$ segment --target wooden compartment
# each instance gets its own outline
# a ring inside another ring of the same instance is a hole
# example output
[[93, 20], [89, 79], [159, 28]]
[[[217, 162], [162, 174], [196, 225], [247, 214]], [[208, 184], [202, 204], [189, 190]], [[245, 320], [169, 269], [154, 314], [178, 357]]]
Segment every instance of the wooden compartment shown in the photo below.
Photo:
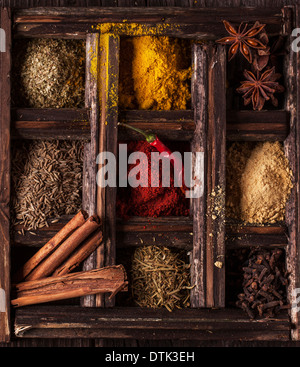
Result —
[[[291, 305], [296, 299], [295, 291], [299, 286], [299, 205], [297, 193], [299, 182], [299, 146], [295, 143], [299, 133], [297, 69], [299, 65], [299, 55], [290, 51], [285, 57], [285, 76], [286, 96], [283, 110], [264, 110], [260, 112], [247, 110], [226, 110], [226, 79], [227, 61], [226, 48], [214, 42], [225, 34], [222, 20], [227, 19], [236, 25], [243, 21], [253, 24], [257, 20], [266, 25], [269, 35], [284, 35], [289, 43], [291, 31], [298, 19], [298, 8], [293, 6], [280, 9], [243, 8], [238, 11], [223, 8], [213, 9], [136, 8], [110, 9], [39, 8], [13, 11], [1, 8], [1, 26], [6, 32], [7, 49], [10, 51], [12, 37], [86, 39], [86, 85], [84, 109], [11, 109], [10, 98], [11, 87], [9, 78], [12, 56], [10, 52], [0, 53], [1, 70], [0, 179], [0, 287], [6, 294], [5, 311], [0, 313], [0, 341], [8, 341], [14, 332], [16, 337], [63, 338], [112, 338], [222, 340], [299, 340], [299, 320], [295, 308], [283, 312], [275, 318], [252, 320], [240, 309], [228, 307], [225, 303], [225, 257], [227, 249], [249, 248], [253, 246], [285, 248], [287, 270], [291, 273], [287, 297]], [[96, 213], [103, 221], [104, 243], [84, 263], [85, 270], [114, 264], [119, 246], [123, 249], [140, 245], [140, 239], [159, 238], [163, 245], [184, 249], [190, 253], [191, 282], [194, 286], [191, 292], [191, 308], [171, 312], [161, 309], [146, 309], [134, 307], [114, 307], [115, 302], [106, 296], [88, 296], [81, 299], [80, 305], [40, 305], [10, 310], [10, 278], [11, 246], [41, 246], [63, 226], [63, 221], [38, 231], [36, 236], [31, 235], [21, 236], [14, 231], [10, 236], [10, 155], [11, 139], [89, 139], [85, 145], [83, 191], [83, 209], [90, 214]], [[202, 181], [197, 188], [201, 194], [191, 201], [191, 218], [133, 218], [127, 222], [116, 220], [116, 188], [96, 186], [97, 154], [104, 151], [116, 153], [118, 139], [135, 139], [136, 135], [118, 128], [118, 120], [157, 133], [161, 139], [190, 142], [194, 166]], [[126, 24], [140, 23], [139, 35], [164, 35], [195, 40], [192, 49], [192, 109], [183, 111], [119, 111], [115, 98], [118, 93], [119, 58], [120, 36], [133, 36], [132, 28], [122, 26], [124, 19]], [[225, 223], [225, 153], [227, 141], [244, 141], [249, 140], [259, 141], [274, 140], [282, 141], [294, 175], [294, 186], [287, 207], [285, 224], [264, 227]], [[99, 23], [112, 23], [109, 33], [100, 32]], [[217, 212], [215, 206], [216, 194], [219, 199]]]

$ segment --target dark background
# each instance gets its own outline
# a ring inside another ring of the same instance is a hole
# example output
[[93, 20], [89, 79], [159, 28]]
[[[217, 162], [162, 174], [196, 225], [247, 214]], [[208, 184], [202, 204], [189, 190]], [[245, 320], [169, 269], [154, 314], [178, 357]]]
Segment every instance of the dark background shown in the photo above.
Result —
[[[131, 6], [140, 7], [149, 7], [153, 6], [166, 7], [174, 6], [181, 7], [203, 7], [201, 8], [211, 7], [215, 8], [220, 7], [230, 7], [234, 8], [243, 7], [281, 7], [287, 5], [300, 5], [300, 0], [0, 0], [0, 6], [8, 6], [16, 8], [41, 7], [56, 7], [63, 6], [86, 7], [98, 6], [109, 7], [115, 6], [122, 7], [127, 7]], [[300, 347], [300, 342], [282, 342], [278, 341], [262, 342], [219, 341], [211, 342], [186, 340], [186, 341], [169, 340], [161, 341], [133, 340], [120, 340], [82, 339], [19, 339], [15, 338], [12, 334], [12, 342], [0, 344], [0, 347], [115, 347], [172, 347], [176, 348], [185, 347], [273, 347]]]

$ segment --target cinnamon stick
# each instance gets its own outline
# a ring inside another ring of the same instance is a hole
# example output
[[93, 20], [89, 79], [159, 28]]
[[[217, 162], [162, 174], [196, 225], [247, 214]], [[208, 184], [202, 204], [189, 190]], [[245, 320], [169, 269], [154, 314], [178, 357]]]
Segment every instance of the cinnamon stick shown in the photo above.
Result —
[[64, 263], [55, 270], [52, 276], [60, 276], [69, 273], [77, 267], [78, 267], [80, 263], [87, 258], [90, 254], [94, 252], [98, 246], [102, 243], [103, 237], [101, 228], [94, 233], [87, 239], [84, 242]]
[[100, 223], [99, 218], [95, 216], [92, 216], [86, 220], [84, 224], [77, 229], [47, 258], [32, 271], [24, 280], [36, 280], [50, 275], [86, 238], [98, 228], [100, 227]]
[[55, 284], [60, 281], [66, 281], [76, 279], [81, 279], [86, 280], [102, 278], [105, 279], [116, 280], [127, 279], [125, 270], [123, 265], [115, 265], [106, 267], [94, 269], [89, 271], [84, 271], [72, 273], [57, 277], [48, 277], [36, 280], [26, 281], [11, 285], [13, 290], [19, 292], [37, 289], [40, 287], [49, 286], [52, 284]]
[[37, 280], [20, 283], [14, 286], [16, 293], [16, 298], [11, 301], [11, 304], [16, 307], [65, 299], [100, 293], [110, 293], [114, 295], [118, 292], [126, 289], [128, 282], [126, 281], [127, 277], [124, 267], [122, 265], [118, 265], [90, 271], [80, 272], [69, 274], [59, 277], [50, 277]]
[[41, 248], [36, 254], [32, 256], [18, 272], [15, 277], [15, 281], [19, 281], [25, 279], [30, 273], [34, 269], [50, 254], [73, 232], [82, 225], [83, 225], [86, 220], [88, 216], [86, 212], [81, 211], [71, 219], [62, 229]]

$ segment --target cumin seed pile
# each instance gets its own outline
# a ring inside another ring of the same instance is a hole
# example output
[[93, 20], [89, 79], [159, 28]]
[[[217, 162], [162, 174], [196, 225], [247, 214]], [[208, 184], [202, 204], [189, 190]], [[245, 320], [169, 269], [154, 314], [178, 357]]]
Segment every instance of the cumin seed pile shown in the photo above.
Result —
[[81, 107], [84, 103], [85, 81], [85, 45], [83, 41], [79, 40], [47, 39], [35, 39], [28, 41], [16, 41], [13, 74], [13, 104], [20, 107], [43, 108], [64, 108]]
[[136, 249], [133, 256], [131, 273], [132, 275], [132, 292], [135, 303], [142, 307], [160, 308], [164, 307], [170, 311], [177, 308], [189, 307], [190, 303], [190, 272], [190, 266], [184, 259], [184, 253], [175, 251], [165, 247], [161, 247], [152, 245], [140, 247]]
[[68, 215], [77, 213], [81, 208], [82, 179], [83, 159], [83, 141], [45, 141], [38, 140], [30, 142], [18, 143], [13, 147], [12, 156], [12, 209], [13, 225], [22, 224], [25, 230], [32, 231], [47, 226], [52, 222], [56, 222], [62, 215]]

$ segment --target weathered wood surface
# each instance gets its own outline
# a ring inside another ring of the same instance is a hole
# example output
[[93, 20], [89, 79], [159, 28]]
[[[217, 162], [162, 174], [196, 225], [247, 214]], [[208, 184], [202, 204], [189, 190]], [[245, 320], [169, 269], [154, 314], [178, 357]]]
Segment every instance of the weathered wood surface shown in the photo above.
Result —
[[[184, 218], [178, 217], [174, 218], [133, 218], [125, 222], [120, 220], [117, 222], [116, 231], [117, 240], [116, 243], [117, 248], [123, 248], [140, 246], [146, 243], [151, 243], [163, 246], [168, 246], [187, 250], [191, 250], [193, 238], [193, 226], [192, 221], [188, 218]], [[71, 218], [71, 216], [63, 216], [60, 221], [38, 230], [34, 232], [27, 232], [23, 235], [21, 231], [23, 226], [16, 226], [12, 234], [12, 240], [13, 246], [20, 247], [34, 247], [39, 248], [49, 241]], [[86, 210], [91, 207], [89, 197], [91, 191], [88, 187], [90, 179], [90, 173], [84, 168], [84, 185], [85, 189], [83, 195], [83, 207]], [[84, 268], [88, 267], [92, 268], [97, 267], [92, 262], [89, 267], [86, 261]], [[89, 144], [84, 148], [89, 149]], [[86, 157], [90, 156], [87, 151]]]
[[89, 120], [89, 109], [37, 109], [25, 108], [23, 109], [12, 109], [11, 115], [11, 134], [13, 139], [61, 139], [84, 140], [90, 140], [90, 136], [91, 132]]
[[162, 340], [170, 339], [177, 340], [186, 340], [187, 336], [191, 340], [235, 340], [288, 340], [290, 329], [288, 318], [284, 312], [276, 319], [264, 319], [251, 322], [242, 311], [230, 309], [226, 310], [188, 309], [175, 311], [171, 313], [163, 309], [117, 308], [111, 309], [83, 308], [63, 306], [59, 307], [43, 306], [37, 307], [31, 306], [23, 309], [16, 310], [15, 329], [16, 336], [27, 337], [59, 338], [68, 337], [97, 338], [120, 338]]
[[[298, 289], [300, 288], [300, 196], [300, 188], [299, 190], [300, 182], [300, 146], [299, 142], [300, 136], [300, 118], [299, 114], [300, 104], [300, 83], [298, 75], [298, 71], [300, 70], [300, 57], [299, 52], [296, 56], [296, 59], [294, 63], [295, 76], [297, 83], [297, 89], [296, 110], [294, 113], [296, 112], [296, 139], [294, 149], [295, 147], [296, 164], [297, 168], [295, 172], [296, 190], [295, 215], [296, 242], [295, 244], [297, 248], [296, 253], [297, 256], [296, 261], [295, 275], [296, 279], [296, 284], [295, 284]], [[295, 12], [295, 23], [299, 28], [300, 22], [300, 5], [297, 5]], [[299, 313], [298, 311], [297, 329], [297, 333], [294, 337], [294, 340], [300, 341], [300, 322]], [[297, 306], [300, 305], [296, 302]]]
[[[89, 121], [90, 115], [88, 109], [12, 109], [12, 138], [17, 139], [67, 139], [90, 140], [90, 125]], [[281, 141], [285, 140], [289, 133], [289, 113], [286, 111], [263, 111], [259, 112], [251, 111], [227, 111], [227, 140], [232, 141], [245, 141], [249, 140], [256, 141]], [[119, 115], [119, 120], [130, 124], [141, 129], [150, 130], [159, 135], [162, 140], [191, 141], [193, 136], [195, 125], [193, 118], [193, 111], [185, 110], [181, 111], [121, 111]], [[141, 139], [141, 135], [131, 130], [119, 128], [119, 140], [128, 140]]]
[[[146, 231], [139, 231], [134, 229], [131, 231], [117, 231], [116, 237], [117, 239], [117, 248], [126, 248], [140, 246], [147, 244], [150, 244], [162, 246], [167, 246], [189, 250], [192, 248], [193, 236], [192, 229], [188, 232], [174, 229], [173, 231], [166, 232], [162, 230]], [[14, 233], [12, 238], [14, 247], [31, 247], [40, 248], [58, 232], [52, 229], [48, 231], [39, 231], [35, 234], [29, 233], [29, 232], [24, 235], [18, 233]]]
[[160, 217], [156, 218], [152, 217], [133, 217], [125, 221], [119, 219], [117, 222], [117, 231], [124, 232], [129, 232], [133, 231], [140, 232], [172, 232], [176, 231], [181, 232], [192, 232], [193, 228], [193, 223], [191, 219], [187, 217]]
[[[99, 57], [100, 48], [99, 35], [97, 34], [88, 34], [86, 42], [86, 77], [85, 100], [85, 106], [90, 112], [90, 142], [85, 147], [83, 170], [83, 209], [87, 211], [91, 215], [97, 214], [97, 208], [96, 204], [97, 200], [97, 187], [96, 180], [97, 168], [96, 159], [99, 147], [98, 144], [100, 119], [99, 98], [99, 72], [100, 68]], [[97, 268], [97, 254], [95, 250], [83, 263], [83, 270], [88, 271]], [[96, 306], [96, 295], [89, 295], [81, 298], [81, 305], [87, 307], [92, 307]], [[96, 251], [100, 253], [104, 251], [104, 246], [102, 243]]]
[[[208, 113], [207, 109], [208, 101], [208, 82], [207, 78], [208, 58], [206, 49], [196, 44], [193, 47], [193, 63], [194, 67], [192, 79], [192, 101], [194, 112], [195, 130], [193, 140], [191, 144], [191, 149], [193, 153], [193, 159], [192, 161], [195, 172], [202, 181], [198, 183], [197, 187], [198, 193], [198, 198], [194, 198], [191, 202], [191, 212], [193, 216], [193, 251], [191, 257], [191, 284], [195, 285], [191, 292], [191, 307], [206, 307], [206, 285], [205, 287], [206, 277], [205, 267], [206, 261], [205, 257], [206, 217], [206, 199], [207, 191], [205, 183], [204, 174], [206, 171], [206, 134], [208, 122]], [[197, 161], [197, 154], [201, 153]]]
[[[159, 136], [161, 140], [186, 141], [192, 140], [195, 126], [193, 116], [193, 111], [189, 110], [169, 111], [147, 111], [136, 110], [132, 111], [120, 111], [119, 120], [135, 127], [145, 130], [149, 130]], [[140, 140], [144, 137], [130, 129], [119, 127], [118, 135], [120, 141], [124, 140]]]
[[38, 122], [34, 121], [17, 121], [12, 123], [12, 139], [25, 139], [29, 140], [42, 139], [50, 140], [54, 139], [69, 140], [90, 140], [90, 128], [88, 123], [79, 121], [75, 122], [71, 121], [42, 121]]
[[257, 235], [253, 234], [246, 235], [248, 234], [240, 235], [226, 234], [226, 250], [231, 249], [245, 248], [256, 247], [273, 248], [277, 247], [282, 248], [288, 245], [288, 241], [286, 234], [280, 235], [261, 234]]
[[[194, 56], [193, 64], [195, 69], [192, 85], [193, 102], [195, 114], [195, 133], [192, 145], [193, 152], [203, 152], [203, 163], [199, 165], [198, 170], [202, 170], [202, 185], [204, 185], [202, 196], [193, 200], [192, 207], [194, 226], [194, 245], [191, 270], [192, 283], [197, 285], [191, 292], [191, 303], [193, 307], [225, 307], [225, 267], [224, 263], [225, 257], [225, 158], [226, 134], [225, 69], [226, 54], [223, 47], [203, 46], [195, 45], [193, 50]], [[222, 264], [220, 268], [215, 265], [216, 261]]]
[[[100, 80], [101, 80], [99, 93], [101, 114], [100, 117], [100, 122], [98, 146], [98, 153], [110, 152], [117, 158], [118, 122], [118, 106], [119, 50], [119, 45], [120, 41], [118, 36], [110, 34], [100, 35], [100, 47], [101, 51], [100, 56]], [[97, 184], [97, 214], [103, 221], [104, 252], [97, 253], [97, 266], [109, 266], [115, 264], [116, 250], [116, 200], [117, 188], [107, 185], [106, 187], [101, 185], [101, 178], [99, 174]], [[105, 297], [105, 306], [110, 307], [114, 305], [114, 299], [109, 299]], [[105, 161], [104, 160], [98, 162], [98, 174], [100, 171]]]
[[[156, 33], [157, 26], [164, 25], [158, 30], [158, 34], [178, 37], [202, 39], [214, 39], [219, 38], [224, 34], [223, 19], [227, 19], [234, 23], [239, 23], [243, 21], [250, 23], [255, 23], [257, 16], [255, 8], [242, 8], [237, 12], [233, 12], [228, 8], [209, 8], [204, 9], [198, 8], [191, 9], [187, 8], [170, 7], [166, 8], [136, 8], [107, 8], [103, 9], [91, 8], [53, 8], [49, 9], [37, 8], [21, 10], [16, 12], [14, 19], [16, 25], [15, 32], [16, 36], [29, 37], [40, 35], [47, 37], [55, 36], [72, 37], [84, 37], [87, 33], [97, 30], [97, 25], [103, 22], [120, 23], [127, 22], [144, 23], [143, 31], [139, 31], [139, 35], [153, 34], [153, 28]], [[281, 33], [282, 14], [280, 8], [265, 8], [260, 10], [260, 22], [268, 25], [268, 34], [272, 35]], [[125, 26], [123, 27], [117, 27], [114, 32], [123, 36], [133, 33]], [[166, 24], [174, 24], [174, 27], [165, 27]]]
[[227, 118], [226, 137], [228, 141], [284, 141], [287, 137], [289, 133], [289, 113], [286, 111], [273, 110], [275, 111], [267, 111], [267, 110], [258, 112], [248, 110], [250, 111], [227, 111]]
[[[151, 0], [147, 1], [139, 0], [135, 1], [125, 0], [112, 1], [113, 5], [126, 6], [140, 5], [141, 6], [172, 6], [176, 5], [183, 6], [193, 6], [197, 7], [218, 6], [238, 7], [249, 6], [261, 6], [263, 7], [270, 6], [270, 2], [265, 0], [230, 0], [225, 3], [217, 1], [199, 0], [196, 2], [192, 1], [183, 1], [185, 2], [174, 0], [163, 1]], [[9, 3], [9, 5], [21, 7], [36, 6], [43, 6], [47, 5], [54, 6], [65, 5], [64, 0], [24, 0], [21, 5], [20, 2], [15, 0], [1, 0], [0, 5], [3, 5], [3, 2]], [[68, 1], [68, 5], [83, 6], [106, 5], [105, 1], [85, 0]], [[284, 5], [289, 4], [293, 5], [300, 2], [297, 0], [290, 1], [276, 0], [272, 2], [272, 6], [282, 7]], [[78, 346], [87, 345], [82, 341], [72, 341], [73, 345], [78, 344]], [[299, 25], [299, 20], [296, 21], [295, 26]], [[174, 345], [175, 341], [173, 340], [170, 345]], [[56, 342], [53, 338], [52, 344]], [[32, 343], [39, 344], [33, 340]], [[66, 345], [71, 343], [66, 341]], [[51, 344], [51, 340], [49, 340], [49, 345]], [[161, 340], [159, 345], [162, 345]], [[166, 337], [170, 339], [170, 336]]]
[[0, 9], [0, 26], [5, 32], [5, 52], [0, 52], [0, 295], [1, 299], [0, 302], [1, 306], [0, 315], [0, 342], [8, 342], [10, 339], [10, 191], [10, 165], [10, 151], [11, 147], [10, 140], [10, 94], [11, 84], [10, 80], [11, 60], [11, 13], [10, 9], [4, 8]]
[[[184, 249], [191, 250], [193, 245], [193, 221], [187, 217], [147, 218], [135, 217], [125, 221], [118, 219], [116, 228], [117, 234], [117, 248], [124, 248], [140, 246], [146, 243], [150, 243]], [[250, 226], [239, 224], [226, 224], [226, 248], [235, 248], [257, 246], [279, 247], [286, 246], [288, 242], [288, 235], [286, 226]], [[24, 236], [21, 232], [23, 226], [17, 225], [12, 232], [12, 242], [13, 246], [22, 247], [41, 247], [49, 240], [70, 220], [72, 216], [62, 216], [59, 222], [55, 223], [31, 233], [26, 231]], [[88, 173], [85, 169], [84, 177], [86, 177], [84, 182], [85, 190], [83, 196], [83, 206], [87, 208], [86, 203], [92, 203], [88, 196], [90, 192], [87, 186], [89, 181]], [[89, 149], [89, 144], [87, 144], [85, 149]], [[88, 152], [85, 157], [88, 157]]]
[[[225, 200], [226, 140], [226, 91], [226, 52], [224, 46], [218, 46], [209, 52], [211, 52], [208, 68], [208, 89], [209, 93], [208, 102], [208, 118], [207, 141], [207, 179], [206, 183], [207, 195], [206, 199], [207, 203], [206, 246], [207, 297], [207, 306], [212, 307], [225, 307]], [[221, 268], [215, 265], [217, 261], [221, 264]]]
[[[89, 110], [85, 109], [63, 109], [59, 110], [43, 109], [12, 109], [12, 138], [17, 139], [65, 139], [90, 140], [90, 135]], [[289, 133], [289, 113], [285, 111], [263, 111], [259, 112], [251, 111], [227, 111], [227, 141], [281, 141], [285, 140]], [[119, 120], [141, 129], [150, 130], [158, 135], [162, 140], [185, 141], [192, 141], [195, 125], [193, 118], [193, 111], [184, 110], [182, 111], [121, 111], [119, 115]], [[141, 140], [141, 135], [125, 128], [119, 128], [119, 140], [123, 141], [130, 140]]]
[[117, 250], [121, 248], [129, 248], [143, 246], [148, 245], [165, 246], [171, 248], [175, 248], [184, 250], [191, 251], [193, 247], [193, 232], [176, 232], [178, 231], [171, 232], [136, 232], [121, 232], [117, 233]]
[[11, 116], [12, 120], [17, 121], [34, 121], [38, 122], [43, 121], [53, 121], [57, 122], [62, 121], [75, 121], [73, 122], [80, 121], [89, 122], [89, 107], [85, 108], [66, 108], [58, 109], [52, 108], [54, 109], [48, 108], [13, 108], [11, 111]]
[[[300, 86], [298, 73], [300, 66], [300, 58], [299, 53], [294, 52], [290, 52], [289, 56], [286, 60], [285, 66], [286, 84], [288, 93], [286, 99], [286, 108], [290, 113], [290, 133], [284, 143], [284, 149], [294, 176], [294, 186], [291, 193], [290, 198], [286, 206], [286, 223], [288, 230], [288, 241], [286, 263], [290, 275], [289, 279], [288, 296], [289, 302], [295, 306], [291, 308], [291, 320], [293, 327], [291, 334], [293, 340], [300, 340], [299, 326], [299, 312], [297, 312], [297, 300], [298, 290], [300, 286], [300, 259], [299, 255], [300, 245], [300, 237], [299, 233], [300, 227], [299, 191], [300, 177], [300, 153], [299, 144], [300, 122], [299, 114], [300, 100]], [[300, 23], [300, 10], [298, 6], [293, 18], [290, 9], [285, 9], [287, 17], [290, 17], [290, 21], [287, 25], [289, 34], [291, 33], [293, 26]], [[290, 44], [292, 40], [291, 36], [288, 41]]]
[[[107, 6], [116, 7], [169, 7], [173, 6], [180, 7], [203, 8], [222, 6], [230, 8], [233, 7], [253, 7], [257, 6], [262, 7], [270, 7], [270, 0], [228, 0], [225, 2], [221, 0], [197, 0], [197, 2], [193, 0], [21, 0], [0, 0], [0, 6], [10, 6], [17, 9], [23, 8], [42, 7], [57, 7], [61, 6], [80, 7], [91, 7], [96, 6], [103, 7]], [[272, 7], [280, 7], [286, 5], [300, 5], [300, 0], [272, 0]]]

